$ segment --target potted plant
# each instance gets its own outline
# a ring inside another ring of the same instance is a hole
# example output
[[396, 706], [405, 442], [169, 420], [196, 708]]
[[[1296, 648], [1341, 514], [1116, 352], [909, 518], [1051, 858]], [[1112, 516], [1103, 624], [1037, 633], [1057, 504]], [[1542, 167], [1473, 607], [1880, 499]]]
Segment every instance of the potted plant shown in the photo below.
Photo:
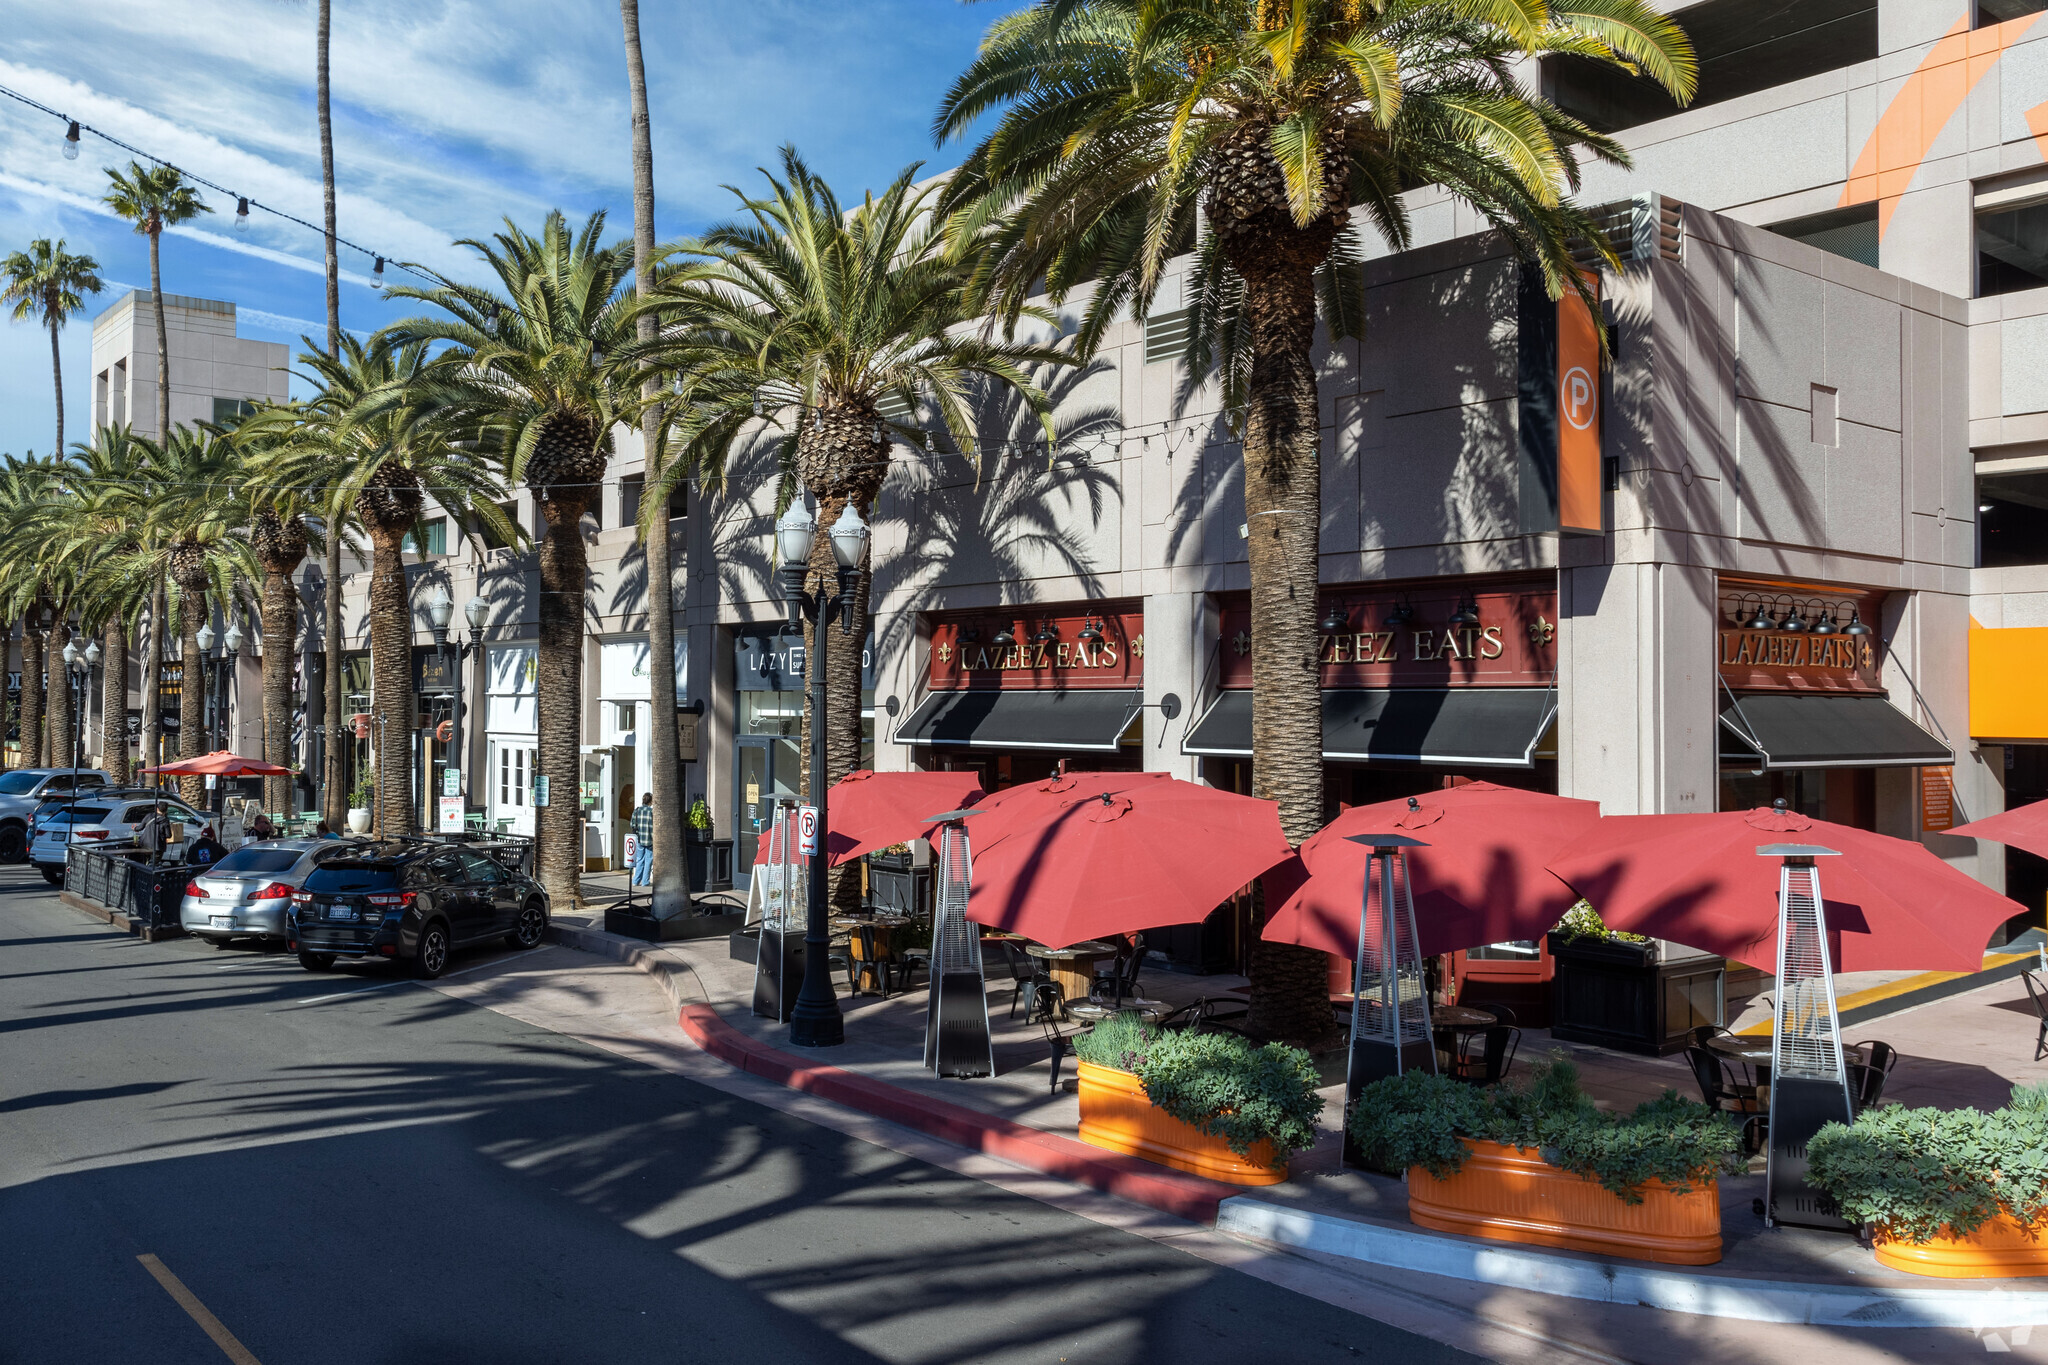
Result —
[[1851, 1124], [1825, 1124], [1808, 1144], [1808, 1181], [1834, 1198], [1843, 1218], [1871, 1225], [1876, 1260], [1892, 1269], [1945, 1278], [2036, 1277], [2048, 1272], [2048, 1147], [2048, 1086], [2016, 1086], [2006, 1107], [1987, 1113], [1974, 1109], [1943, 1110], [1886, 1105], [1866, 1110]]
[[907, 872], [913, 865], [912, 852], [907, 842], [899, 842], [870, 853], [868, 858], [871, 868]]
[[710, 809], [705, 799], [700, 795], [691, 805], [686, 816], [686, 838], [692, 843], [705, 843], [713, 838], [713, 822]]
[[1080, 1138], [1085, 1142], [1234, 1185], [1268, 1185], [1285, 1180], [1289, 1155], [1313, 1145], [1323, 1104], [1318, 1071], [1307, 1052], [1280, 1044], [1257, 1047], [1236, 1034], [1154, 1031], [1136, 1014], [1125, 1011], [1075, 1039], [1079, 1078]]
[[1725, 961], [1715, 955], [1609, 928], [1590, 904], [1582, 900], [1570, 909], [1546, 938], [1553, 969], [1550, 993], [1551, 1030], [1555, 1038], [1650, 1055], [1662, 1055], [1684, 1049], [1699, 1023], [1723, 1023]]
[[350, 796], [346, 819], [349, 830], [357, 835], [366, 834], [370, 829], [372, 821], [371, 809], [375, 791], [373, 778], [367, 771], [359, 774]]
[[1739, 1129], [1727, 1117], [1670, 1091], [1624, 1115], [1599, 1111], [1579, 1088], [1576, 1067], [1560, 1058], [1534, 1068], [1525, 1088], [1504, 1084], [1483, 1088], [1427, 1073], [1411, 1072], [1364, 1087], [1348, 1119], [1350, 1135], [1371, 1166], [1406, 1170], [1411, 1222], [1434, 1230], [1676, 1264], [1710, 1264], [1722, 1256], [1717, 1174], [1744, 1171]]

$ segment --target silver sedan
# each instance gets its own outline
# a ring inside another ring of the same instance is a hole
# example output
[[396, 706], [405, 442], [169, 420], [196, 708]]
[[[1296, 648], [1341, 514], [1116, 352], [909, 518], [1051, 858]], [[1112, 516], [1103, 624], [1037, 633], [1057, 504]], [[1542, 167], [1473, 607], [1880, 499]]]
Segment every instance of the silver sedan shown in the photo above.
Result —
[[191, 881], [181, 904], [181, 924], [185, 932], [222, 947], [236, 937], [283, 941], [289, 937], [285, 916], [291, 897], [318, 863], [356, 848], [352, 840], [278, 839], [245, 844], [209, 867]]

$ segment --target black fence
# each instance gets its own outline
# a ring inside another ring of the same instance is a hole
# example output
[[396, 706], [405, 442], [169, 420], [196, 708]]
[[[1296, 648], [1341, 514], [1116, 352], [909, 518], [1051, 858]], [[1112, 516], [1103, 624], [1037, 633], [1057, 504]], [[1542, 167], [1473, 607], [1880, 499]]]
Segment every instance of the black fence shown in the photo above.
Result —
[[120, 853], [73, 849], [67, 861], [64, 890], [131, 918], [151, 930], [177, 930], [180, 925], [180, 908], [187, 884], [195, 874], [193, 869], [181, 864], [151, 864]]

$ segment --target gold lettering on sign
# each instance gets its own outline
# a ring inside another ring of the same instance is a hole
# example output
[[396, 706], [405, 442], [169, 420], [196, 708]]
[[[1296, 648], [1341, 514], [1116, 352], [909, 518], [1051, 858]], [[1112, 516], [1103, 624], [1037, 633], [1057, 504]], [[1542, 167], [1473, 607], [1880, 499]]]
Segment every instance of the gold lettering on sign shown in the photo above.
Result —
[[1098, 652], [1098, 666], [1105, 668], [1115, 667], [1117, 663], [1117, 654], [1113, 643], [1105, 641]]
[[1455, 630], [1445, 630], [1442, 645], [1437, 651], [1436, 658], [1440, 660], [1446, 658], [1461, 659], [1466, 656], [1461, 654], [1458, 647], [1458, 640], [1459, 632]]
[[1056, 658], [1058, 667], [1064, 668], [1069, 666], [1071, 646], [1062, 641], [1058, 646]]
[[1434, 631], [1418, 630], [1413, 633], [1414, 643], [1413, 658], [1417, 661], [1426, 661], [1435, 659]]
[[1394, 645], [1395, 633], [1391, 631], [1375, 633], [1372, 638], [1377, 644], [1377, 662], [1394, 662], [1396, 657]]
[[1487, 626], [1480, 631], [1480, 640], [1479, 657], [1483, 659], [1496, 659], [1504, 654], [1504, 644], [1501, 637], [1501, 626]]

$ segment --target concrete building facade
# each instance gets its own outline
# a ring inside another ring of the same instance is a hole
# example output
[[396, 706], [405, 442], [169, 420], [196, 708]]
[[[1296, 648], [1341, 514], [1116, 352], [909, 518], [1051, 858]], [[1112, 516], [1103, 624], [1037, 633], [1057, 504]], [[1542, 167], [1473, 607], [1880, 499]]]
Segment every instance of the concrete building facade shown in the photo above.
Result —
[[[289, 346], [237, 336], [235, 305], [231, 302], [168, 294], [163, 297], [170, 383], [170, 416], [173, 427], [231, 419], [241, 404], [263, 401], [282, 402], [288, 397]], [[94, 318], [91, 352], [94, 427], [130, 423], [137, 434], [157, 438], [157, 350], [153, 299], [147, 290], [131, 290]]]

